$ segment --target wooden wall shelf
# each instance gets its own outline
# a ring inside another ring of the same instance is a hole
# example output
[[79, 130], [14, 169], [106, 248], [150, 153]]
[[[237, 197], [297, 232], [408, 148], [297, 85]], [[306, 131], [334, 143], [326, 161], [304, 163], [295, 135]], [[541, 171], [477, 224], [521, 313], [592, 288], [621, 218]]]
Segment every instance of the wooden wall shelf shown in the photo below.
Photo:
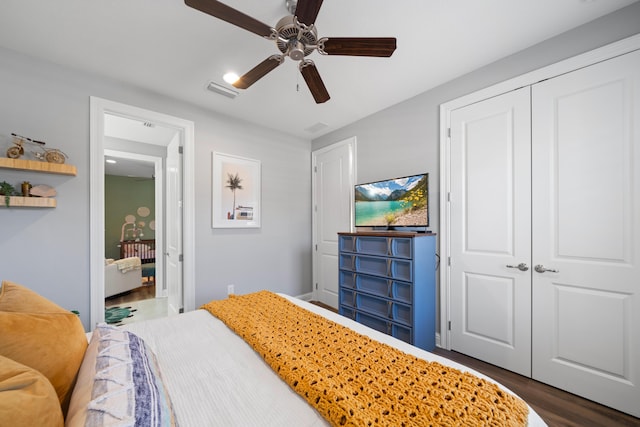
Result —
[[77, 174], [77, 170], [75, 166], [66, 164], [61, 164], [38, 161], [18, 159], [13, 159], [2, 157], [0, 157], [0, 168], [4, 168], [20, 170], [24, 170], [47, 173], [69, 175], [74, 176]]
[[[34, 197], [10, 196], [9, 207], [23, 207], [46, 208], [56, 208], [56, 198]], [[0, 207], [7, 207], [5, 203], [5, 196], [0, 195]]]

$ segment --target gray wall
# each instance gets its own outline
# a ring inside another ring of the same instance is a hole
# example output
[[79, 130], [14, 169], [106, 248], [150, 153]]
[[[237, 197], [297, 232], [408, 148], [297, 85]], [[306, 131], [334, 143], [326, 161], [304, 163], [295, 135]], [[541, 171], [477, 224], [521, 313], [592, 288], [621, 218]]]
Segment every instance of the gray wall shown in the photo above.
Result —
[[[66, 161], [78, 168], [78, 176], [72, 177], [0, 169], [0, 179], [16, 185], [26, 179], [33, 184], [48, 184], [57, 189], [57, 209], [0, 208], [0, 280], [9, 280], [26, 285], [65, 308], [79, 310], [85, 327], [89, 324], [90, 309], [89, 230], [89, 96], [95, 96], [195, 121], [195, 155], [196, 305], [226, 296], [226, 285], [233, 283], [237, 294], [265, 289], [296, 295], [311, 292], [311, 204], [310, 141], [262, 128], [114, 81], [76, 71], [0, 48], [0, 155], [4, 153], [12, 132], [46, 142], [48, 147], [61, 148], [70, 158]], [[211, 225], [211, 154], [214, 150], [262, 161], [262, 228], [250, 230], [212, 230]]]

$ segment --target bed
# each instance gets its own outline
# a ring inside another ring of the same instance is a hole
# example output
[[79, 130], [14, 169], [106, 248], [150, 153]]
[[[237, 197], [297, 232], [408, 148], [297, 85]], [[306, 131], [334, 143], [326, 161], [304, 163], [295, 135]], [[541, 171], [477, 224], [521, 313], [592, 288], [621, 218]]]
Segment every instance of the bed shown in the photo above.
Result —
[[155, 239], [148, 239], [146, 240], [140, 240], [120, 241], [120, 259], [122, 259], [136, 256], [140, 258], [142, 264], [148, 264], [155, 263]]
[[[105, 396], [119, 395], [121, 399], [107, 408], [95, 399], [97, 379], [105, 373], [98, 368], [96, 360], [107, 357], [103, 348], [96, 345], [99, 336], [109, 342], [120, 343], [122, 336], [128, 336], [125, 341], [136, 340], [149, 356], [145, 370], [151, 373], [149, 382], [158, 382], [152, 398], [144, 397], [143, 402], [153, 401], [158, 413], [154, 415], [156, 422], [146, 422], [142, 425], [215, 426], [296, 426], [361, 425], [347, 418], [337, 423], [322, 415], [325, 410], [312, 407], [298, 390], [286, 382], [291, 380], [280, 375], [283, 371], [274, 369], [268, 363], [269, 356], [253, 348], [241, 336], [225, 323], [229, 319], [214, 317], [210, 311], [200, 309], [172, 317], [129, 324], [118, 328], [102, 325], [95, 330], [83, 355], [66, 417], [66, 426], [115, 424], [114, 419], [108, 420], [104, 414], [110, 411], [125, 418], [124, 407], [132, 407], [133, 391], [125, 398], [113, 390], [102, 390]], [[473, 377], [475, 382], [496, 385], [492, 380], [461, 365], [415, 347], [317, 306], [287, 295], [269, 293], [308, 316], [312, 316], [336, 329], [341, 333], [354, 334], [373, 343], [396, 349], [419, 362], [433, 361]], [[524, 425], [544, 426], [542, 419], [525, 403]], [[120, 388], [123, 381], [116, 381], [110, 376], [122, 363], [118, 363], [107, 369], [109, 375], [101, 381]], [[362, 367], [344, 372], [343, 382], [364, 372]], [[518, 401], [505, 387], [499, 385], [501, 394]], [[410, 421], [404, 425], [420, 425]], [[3, 302], [0, 293], [0, 313]], [[0, 408], [0, 424], [2, 424], [2, 412]], [[121, 419], [117, 423], [129, 425]], [[309, 333], [316, 333], [311, 326]], [[119, 343], [114, 348], [123, 348]]]

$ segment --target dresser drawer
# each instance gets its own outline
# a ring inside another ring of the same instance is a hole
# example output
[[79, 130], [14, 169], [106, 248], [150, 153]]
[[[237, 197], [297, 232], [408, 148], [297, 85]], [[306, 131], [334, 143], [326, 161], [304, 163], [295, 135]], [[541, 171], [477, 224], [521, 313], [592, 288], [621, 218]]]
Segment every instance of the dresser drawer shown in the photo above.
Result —
[[343, 270], [369, 274], [409, 282], [413, 282], [413, 265], [411, 260], [400, 259], [371, 256], [346, 254], [347, 253], [340, 253], [339, 258], [339, 268]]
[[394, 337], [411, 344], [412, 342], [412, 328], [395, 324], [387, 320], [378, 318], [359, 311], [356, 311], [354, 320], [377, 331], [394, 336]]
[[408, 304], [412, 304], [413, 299], [412, 284], [404, 282], [397, 281], [393, 281], [391, 288], [391, 293], [390, 297], [398, 301], [403, 302]]
[[356, 256], [351, 254], [340, 253], [339, 256], [339, 268], [343, 270], [355, 271], [355, 262]]
[[354, 282], [356, 290], [361, 290], [372, 294], [384, 297], [389, 297], [391, 292], [390, 288], [393, 282], [391, 279], [363, 274], [355, 274]]
[[412, 309], [410, 305], [401, 304], [390, 300], [377, 297], [362, 293], [356, 292], [355, 299], [355, 308], [369, 313], [382, 318], [386, 318], [394, 321], [403, 323], [407, 325], [411, 325], [412, 315]]
[[352, 289], [356, 288], [357, 274], [352, 271], [339, 270], [339, 287], [343, 287]]
[[379, 237], [361, 236], [356, 237], [356, 244], [355, 249], [358, 253], [375, 255], [386, 256], [390, 255], [390, 251], [389, 246], [391, 238]]
[[356, 314], [355, 310], [351, 307], [340, 305], [339, 310], [339, 314], [348, 318], [355, 320], [356, 316]]
[[339, 236], [339, 251], [351, 252], [355, 253], [372, 255], [396, 257], [410, 259], [413, 257], [412, 244], [412, 239], [400, 237], [361, 236]]
[[353, 288], [376, 295], [390, 298], [405, 303], [411, 304], [412, 300], [412, 288], [411, 283], [398, 281], [386, 278], [357, 273], [349, 273], [340, 271], [340, 285], [346, 287]]
[[356, 291], [354, 300], [355, 304], [350, 304], [344, 299], [342, 300], [344, 305], [350, 305], [361, 311], [365, 311], [376, 316], [387, 319], [406, 324], [407, 325], [411, 325], [411, 306], [386, 299], [377, 297], [370, 295], [357, 292]]
[[339, 299], [339, 303], [342, 307], [342, 305], [351, 307], [355, 307], [356, 303], [355, 299], [357, 294], [353, 291], [348, 289], [340, 289]]
[[339, 236], [339, 250], [340, 252], [344, 251], [349, 252], [356, 252], [356, 237], [354, 236]]

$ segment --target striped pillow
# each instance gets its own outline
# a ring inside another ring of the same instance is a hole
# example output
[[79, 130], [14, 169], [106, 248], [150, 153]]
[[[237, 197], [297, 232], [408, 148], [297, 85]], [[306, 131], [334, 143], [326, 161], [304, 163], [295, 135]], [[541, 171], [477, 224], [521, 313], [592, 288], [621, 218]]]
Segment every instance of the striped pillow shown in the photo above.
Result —
[[102, 324], [97, 327], [92, 338], [99, 340], [96, 361], [96, 369], [91, 398], [87, 410], [86, 426], [135, 425], [154, 426], [173, 426], [177, 425], [170, 400], [162, 380], [154, 354], [141, 338], [130, 332]]

